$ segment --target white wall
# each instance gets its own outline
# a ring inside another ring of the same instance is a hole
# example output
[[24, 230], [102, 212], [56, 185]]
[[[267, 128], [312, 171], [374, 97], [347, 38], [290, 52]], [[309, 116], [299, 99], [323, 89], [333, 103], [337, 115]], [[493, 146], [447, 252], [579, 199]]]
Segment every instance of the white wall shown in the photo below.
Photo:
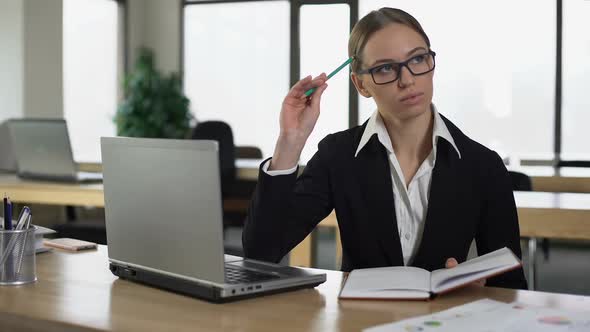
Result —
[[166, 1], [156, 0], [149, 0], [144, 2], [146, 3], [146, 8], [144, 25], [145, 41], [146, 45], [154, 49], [156, 56], [156, 64], [159, 69], [165, 72], [178, 72], [180, 69], [180, 48], [181, 42], [180, 38], [181, 0], [170, 0]]
[[156, 67], [165, 72], [180, 72], [180, 47], [181, 43], [180, 32], [181, 10], [182, 4], [180, 0], [128, 0], [129, 37], [129, 60], [132, 65], [135, 60], [137, 53], [137, 49], [142, 46], [148, 47], [154, 50], [156, 61]]
[[9, 118], [28, 116], [29, 117], [63, 117], [62, 79], [62, 0], [1, 0], [0, 5], [0, 44], [2, 48], [0, 55], [0, 121]]
[[129, 50], [128, 49], [127, 67], [131, 70], [138, 53], [136, 52], [140, 46], [144, 44], [144, 32], [145, 0], [127, 0], [127, 24], [128, 32], [127, 39]]
[[[63, 82], [62, 47], [63, 39], [62, 0], [0, 0], [0, 44], [2, 48], [0, 55], [0, 121], [13, 117], [63, 117]], [[136, 56], [136, 50], [142, 45], [152, 48], [155, 53], [157, 67], [165, 72], [180, 72], [180, 39], [181, 0], [128, 0], [128, 36], [129, 54], [128, 61], [132, 64]]]
[[0, 45], [2, 45], [2, 51], [0, 51], [0, 121], [14, 117], [20, 117], [23, 112], [23, 51], [24, 47], [23, 42], [23, 4], [22, 0], [2, 0], [0, 3]]
[[24, 116], [28, 117], [63, 118], [63, 81], [62, 48], [63, 35], [62, 22], [62, 0], [25, 0], [24, 5], [24, 62], [24, 77], [25, 81], [24, 98]]

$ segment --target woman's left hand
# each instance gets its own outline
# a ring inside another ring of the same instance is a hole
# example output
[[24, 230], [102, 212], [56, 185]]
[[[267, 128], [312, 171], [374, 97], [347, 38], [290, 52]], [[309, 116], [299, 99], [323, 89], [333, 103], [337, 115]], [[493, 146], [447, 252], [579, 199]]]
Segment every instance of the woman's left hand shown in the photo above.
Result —
[[[457, 266], [458, 264], [457, 260], [454, 258], [448, 258], [445, 264], [445, 267], [448, 268], [453, 268]], [[474, 285], [481, 286], [485, 286], [486, 280], [484, 279], [482, 280], [481, 280], [473, 282]]]

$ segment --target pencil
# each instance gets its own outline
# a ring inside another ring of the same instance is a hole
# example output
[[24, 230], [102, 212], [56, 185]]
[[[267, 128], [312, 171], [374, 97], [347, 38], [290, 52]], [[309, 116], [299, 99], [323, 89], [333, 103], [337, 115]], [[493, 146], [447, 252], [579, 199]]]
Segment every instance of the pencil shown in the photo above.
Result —
[[[327, 76], [327, 80], [329, 79], [337, 73], [342, 69], [353, 61], [354, 57], [351, 57], [342, 64], [337, 68], [333, 71]], [[316, 89], [317, 88], [311, 88], [305, 92], [305, 96], [309, 97]]]

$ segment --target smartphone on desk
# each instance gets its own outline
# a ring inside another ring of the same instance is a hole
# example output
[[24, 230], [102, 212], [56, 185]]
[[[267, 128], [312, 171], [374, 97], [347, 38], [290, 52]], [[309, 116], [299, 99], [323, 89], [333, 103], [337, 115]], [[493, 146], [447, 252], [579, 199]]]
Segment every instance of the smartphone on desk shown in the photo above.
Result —
[[69, 238], [58, 238], [54, 239], [44, 239], [44, 245], [47, 246], [72, 251], [77, 251], [89, 249], [95, 249], [97, 246], [97, 244], [92, 242], [75, 239]]

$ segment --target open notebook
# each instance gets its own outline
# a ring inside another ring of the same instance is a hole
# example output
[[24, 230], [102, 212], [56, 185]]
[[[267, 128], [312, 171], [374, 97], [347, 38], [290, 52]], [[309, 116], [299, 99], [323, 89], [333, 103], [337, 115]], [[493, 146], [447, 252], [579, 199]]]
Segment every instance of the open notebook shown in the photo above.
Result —
[[421, 268], [401, 266], [361, 269], [354, 270], [350, 273], [340, 294], [339, 299], [429, 299], [431, 295], [443, 293], [459, 287], [515, 269], [521, 266], [521, 262], [507, 247], [503, 248], [464, 262], [451, 269], [441, 269], [430, 272]]

